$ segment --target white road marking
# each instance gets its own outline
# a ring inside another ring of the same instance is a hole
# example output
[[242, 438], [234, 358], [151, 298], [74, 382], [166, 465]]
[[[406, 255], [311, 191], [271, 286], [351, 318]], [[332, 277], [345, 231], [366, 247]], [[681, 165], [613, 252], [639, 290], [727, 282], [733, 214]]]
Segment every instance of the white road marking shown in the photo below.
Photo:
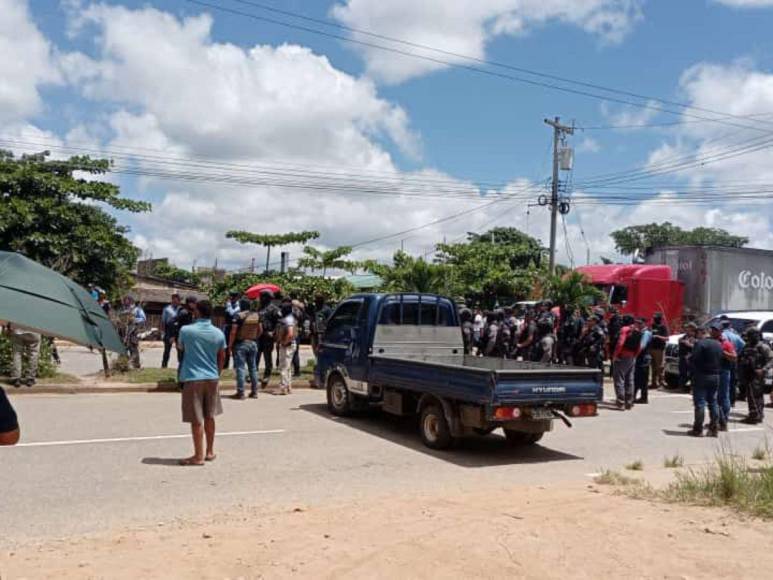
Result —
[[588, 477], [594, 478], [599, 476], [603, 474], [600, 472], [597, 473], [586, 473], [585, 476]]
[[688, 394], [676, 393], [669, 393], [665, 394], [650, 394], [649, 397], [654, 399], [663, 398], [683, 398], [692, 399], [692, 395]]
[[694, 414], [694, 410], [678, 410], [676, 411], [671, 411], [672, 414]]
[[[80, 445], [124, 442], [175, 439], [186, 439], [192, 436], [189, 434], [175, 434], [173, 435], [166, 435], [146, 436], [115, 438], [110, 438], [79, 440], [51, 441], [20, 443], [14, 447], [38, 447], [57, 446]], [[218, 437], [254, 435], [275, 434], [284, 433], [285, 429], [278, 429], [276, 430], [263, 430], [249, 431], [227, 432], [220, 432], [215, 435]]]
[[751, 432], [762, 431], [766, 430], [762, 427], [748, 427], [746, 428], [742, 428], [730, 429], [726, 432], [730, 433]]

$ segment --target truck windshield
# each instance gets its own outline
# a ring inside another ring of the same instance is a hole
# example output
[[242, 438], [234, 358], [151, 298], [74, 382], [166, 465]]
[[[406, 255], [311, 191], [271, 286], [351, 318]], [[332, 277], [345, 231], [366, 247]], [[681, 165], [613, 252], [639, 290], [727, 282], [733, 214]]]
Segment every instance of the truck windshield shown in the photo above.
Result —
[[627, 287], [623, 286], [619, 286], [615, 285], [610, 287], [609, 296], [609, 300], [610, 304], [622, 304], [628, 300], [627, 291]]

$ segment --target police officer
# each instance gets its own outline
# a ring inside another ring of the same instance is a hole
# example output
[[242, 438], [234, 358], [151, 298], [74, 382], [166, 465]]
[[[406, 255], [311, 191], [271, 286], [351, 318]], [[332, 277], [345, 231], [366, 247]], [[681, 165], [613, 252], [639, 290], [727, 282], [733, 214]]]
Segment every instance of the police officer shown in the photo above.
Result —
[[120, 313], [119, 318], [121, 323], [119, 329], [122, 340], [129, 354], [129, 360], [131, 365], [137, 369], [141, 368], [139, 341], [139, 333], [145, 325], [146, 317], [144, 310], [137, 304], [132, 296], [126, 296], [123, 301], [123, 307]]
[[603, 370], [605, 351], [606, 335], [600, 324], [600, 318], [596, 315], [592, 315], [588, 319], [581, 335], [580, 340], [579, 352], [582, 364], [588, 367]]
[[555, 354], [556, 338], [554, 332], [554, 320], [552, 315], [546, 316], [544, 312], [537, 321], [537, 338], [531, 353], [531, 360], [535, 362], [548, 363], [552, 362]]
[[316, 355], [320, 342], [325, 331], [327, 322], [332, 314], [332, 308], [326, 302], [324, 295], [319, 294], [314, 297], [314, 306], [312, 316], [311, 341], [313, 351]]
[[473, 343], [474, 339], [473, 334], [473, 316], [471, 311], [467, 308], [462, 308], [459, 313], [461, 324], [462, 337], [463, 341], [464, 352], [467, 356], [472, 353]]
[[487, 315], [487, 327], [484, 334], [483, 351], [484, 356], [491, 357], [501, 356], [500, 351], [500, 338], [499, 336], [502, 319], [502, 315], [501, 311], [496, 311]]
[[264, 365], [263, 377], [260, 384], [265, 388], [269, 382], [273, 368], [273, 360], [272, 356], [275, 348], [275, 331], [281, 316], [279, 309], [273, 302], [274, 296], [271, 291], [265, 290], [260, 294], [260, 308], [259, 312], [262, 331], [258, 341], [258, 366], [262, 357]]
[[[237, 317], [241, 310], [240, 305], [240, 292], [232, 289], [229, 293], [229, 297], [225, 304], [224, 310], [225, 312], [224, 318], [225, 322], [223, 329], [224, 334], [226, 338], [230, 337], [232, 328]], [[228, 368], [231, 355], [232, 357], [232, 352], [230, 346], [226, 350], [225, 355], [224, 368]]]
[[584, 323], [579, 308], [568, 309], [567, 307], [559, 329], [558, 340], [558, 350], [559, 360], [562, 364], [571, 365], [575, 364], [574, 360], [577, 353], [578, 346]]
[[257, 304], [246, 299], [241, 299], [239, 305], [239, 311], [232, 321], [229, 339], [229, 348], [233, 352], [237, 391], [232, 397], [238, 400], [245, 400], [245, 365], [250, 375], [251, 389], [250, 398], [257, 398], [258, 394], [257, 390], [258, 382], [257, 373], [258, 339], [262, 333], [262, 329]]
[[530, 361], [532, 349], [533, 349], [537, 338], [537, 326], [535, 320], [535, 314], [533, 310], [527, 310], [525, 314], [524, 319], [519, 332], [516, 345], [516, 358], [520, 357], [523, 361]]
[[764, 416], [764, 394], [767, 389], [766, 384], [767, 374], [773, 367], [773, 352], [769, 346], [762, 341], [760, 331], [754, 327], [746, 331], [746, 343], [738, 359], [738, 368], [739, 382], [746, 392], [749, 411], [748, 416], [741, 422], [749, 424], [755, 424], [762, 423]]

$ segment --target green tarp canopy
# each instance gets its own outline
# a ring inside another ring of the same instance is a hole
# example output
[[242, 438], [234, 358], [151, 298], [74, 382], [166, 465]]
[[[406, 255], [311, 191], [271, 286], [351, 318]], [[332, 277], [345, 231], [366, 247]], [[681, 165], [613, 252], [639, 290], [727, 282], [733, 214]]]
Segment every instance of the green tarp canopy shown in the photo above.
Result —
[[123, 353], [125, 349], [109, 317], [86, 290], [68, 278], [19, 254], [0, 251], [0, 320], [47, 335], [64, 339], [87, 346]]

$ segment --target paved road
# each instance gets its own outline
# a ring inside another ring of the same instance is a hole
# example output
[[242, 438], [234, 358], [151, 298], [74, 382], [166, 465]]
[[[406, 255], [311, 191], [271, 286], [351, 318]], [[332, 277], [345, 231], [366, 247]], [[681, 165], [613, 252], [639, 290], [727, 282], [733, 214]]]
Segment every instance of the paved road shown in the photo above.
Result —
[[411, 423], [379, 415], [343, 420], [331, 419], [324, 406], [324, 392], [301, 391], [289, 397], [264, 396], [257, 401], [224, 401], [225, 413], [217, 426], [228, 435], [218, 438], [219, 460], [202, 468], [180, 468], [174, 460], [191, 452], [186, 427], [179, 422], [179, 394], [61, 395], [11, 396], [21, 418], [24, 446], [0, 449], [0, 543], [39, 537], [57, 537], [137, 524], [154, 524], [193, 515], [201, 516], [237, 505], [306, 505], [393, 494], [480, 490], [519, 484], [539, 484], [584, 479], [603, 468], [621, 469], [624, 464], [642, 458], [648, 471], [660, 468], [665, 455], [681, 453], [689, 463], [711, 459], [721, 443], [747, 455], [773, 429], [773, 421], [763, 429], [733, 424], [733, 431], [717, 440], [688, 438], [682, 435], [690, 418], [690, 400], [684, 396], [653, 393], [651, 404], [626, 413], [605, 409], [600, 417], [577, 421], [572, 431], [560, 425], [537, 446], [512, 450], [499, 435], [468, 439], [461, 448], [450, 452], [433, 452], [422, 446]]
[[[60, 346], [59, 350], [62, 363], [59, 368], [61, 372], [81, 377], [102, 373], [102, 361], [100, 353], [81, 346]], [[160, 368], [163, 351], [161, 343], [141, 343], [141, 360], [144, 367], [153, 368]], [[310, 347], [306, 345], [301, 345], [301, 364], [305, 365], [307, 360], [313, 358]], [[176, 354], [172, 353], [170, 365], [176, 368]]]

